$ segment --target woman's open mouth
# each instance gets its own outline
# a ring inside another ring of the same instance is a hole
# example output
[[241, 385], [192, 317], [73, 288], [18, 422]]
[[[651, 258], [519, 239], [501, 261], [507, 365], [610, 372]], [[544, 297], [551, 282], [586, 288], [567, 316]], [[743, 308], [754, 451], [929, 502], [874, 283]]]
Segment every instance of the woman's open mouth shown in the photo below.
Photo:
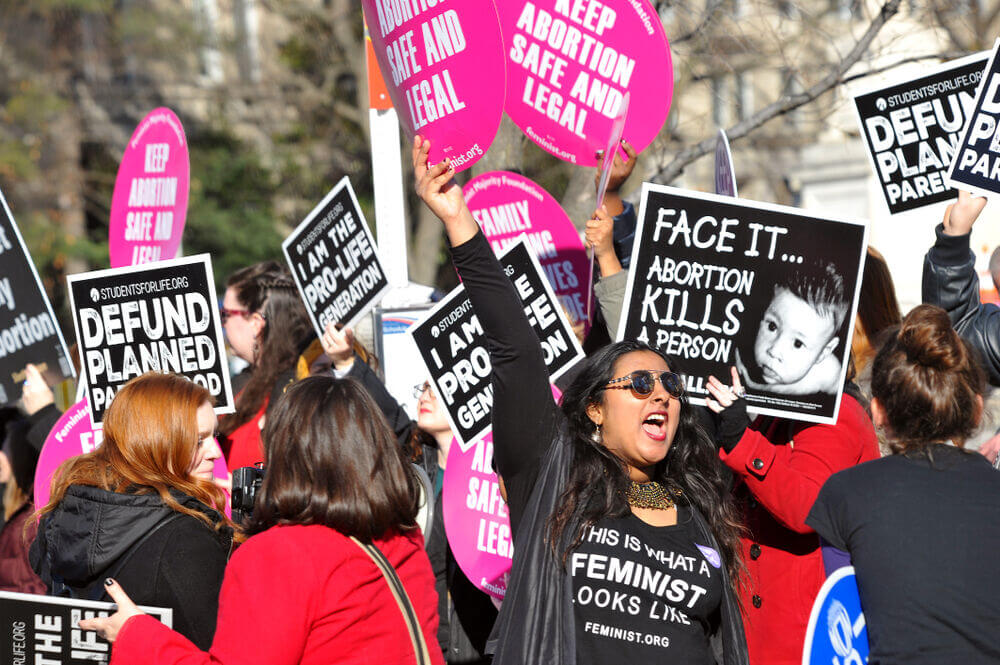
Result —
[[643, 422], [642, 427], [645, 433], [651, 438], [657, 441], [662, 441], [666, 439], [667, 433], [667, 414], [660, 412], [648, 414], [648, 416]]

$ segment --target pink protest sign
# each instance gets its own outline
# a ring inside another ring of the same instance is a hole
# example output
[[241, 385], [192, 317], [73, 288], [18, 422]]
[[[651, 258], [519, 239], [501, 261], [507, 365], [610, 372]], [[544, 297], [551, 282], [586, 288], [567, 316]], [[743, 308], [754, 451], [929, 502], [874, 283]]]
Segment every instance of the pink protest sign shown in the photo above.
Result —
[[624, 153], [622, 159], [627, 161], [628, 157], [620, 148], [626, 121], [629, 109], [631, 93], [626, 92], [619, 106], [618, 112], [612, 124], [611, 132], [606, 145], [600, 167], [600, 174], [597, 192], [597, 208], [600, 208], [603, 204], [614, 163], [615, 156], [620, 152]]
[[[505, 594], [514, 550], [507, 506], [500, 493], [498, 477], [493, 468], [493, 435], [490, 431], [463, 452], [457, 439], [453, 439], [449, 450], [442, 491], [444, 526], [449, 545], [461, 570], [471, 582], [497, 600], [502, 600]], [[563, 394], [553, 384], [552, 389], [553, 399], [558, 401]]]
[[187, 211], [190, 169], [186, 136], [178, 117], [167, 108], [158, 108], [148, 114], [139, 124], [126, 147], [118, 172], [112, 199], [109, 233], [110, 264], [112, 268], [141, 264], [174, 258], [179, 248]]
[[578, 231], [559, 204], [549, 193], [527, 178], [511, 172], [488, 172], [468, 181], [464, 191], [470, 210], [497, 254], [524, 233], [529, 246], [537, 258], [551, 286], [574, 324], [587, 320], [586, 313], [588, 263], [586, 252]]
[[494, 0], [464, 0], [460, 3], [445, 3], [434, 0], [361, 0], [377, 60], [393, 103], [405, 132], [410, 139], [417, 133], [431, 141], [430, 163], [434, 164], [446, 158], [451, 159], [458, 171], [468, 168], [487, 152], [498, 130], [503, 110], [505, 93], [504, 48]]
[[661, 129], [669, 111], [673, 86], [671, 56], [666, 36], [656, 10], [645, 0], [506, 0], [499, 4], [501, 24], [507, 45], [507, 113], [529, 138], [552, 155], [575, 164], [597, 166], [596, 152], [604, 148], [625, 93], [632, 93], [631, 108], [624, 130], [625, 137], [639, 152], [648, 147]]
[[[69, 459], [95, 450], [103, 441], [103, 430], [93, 428], [86, 399], [83, 399], [70, 407], [57, 422], [49, 434], [44, 444], [38, 460], [34, 481], [34, 497], [35, 505], [40, 508], [49, 502], [51, 481], [55, 472], [62, 463]], [[228, 473], [224, 460], [220, 454], [213, 469], [215, 477], [219, 479], [227, 479]], [[226, 515], [230, 516], [230, 507], [227, 502], [225, 509]]]
[[507, 580], [513, 557], [513, 543], [506, 503], [500, 494], [498, 478], [492, 466], [493, 452], [493, 438], [490, 432], [464, 453], [454, 438], [449, 451], [442, 491], [444, 526], [449, 544], [459, 566], [472, 583], [493, 597], [502, 600], [506, 592]]

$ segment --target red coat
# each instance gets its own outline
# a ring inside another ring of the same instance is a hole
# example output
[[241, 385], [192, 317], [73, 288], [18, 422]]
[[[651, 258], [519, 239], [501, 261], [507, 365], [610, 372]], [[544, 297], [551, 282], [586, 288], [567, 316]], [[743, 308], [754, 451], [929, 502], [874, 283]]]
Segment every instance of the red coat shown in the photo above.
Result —
[[[37, 533], [37, 521], [32, 519], [34, 505], [30, 501], [19, 508], [4, 525], [0, 533], [0, 591], [10, 591], [24, 593], [45, 594], [47, 590], [46, 585], [31, 568], [28, 558], [28, 550]], [[25, 531], [25, 523], [29, 525]]]
[[[218, 623], [210, 652], [199, 651], [190, 641], [145, 614], [129, 619], [122, 628], [112, 650], [111, 665], [295, 665], [360, 664], [414, 665], [415, 655], [404, 619], [384, 577], [365, 552], [338, 531], [322, 526], [277, 526], [251, 538], [236, 551], [228, 565], [220, 593]], [[419, 531], [374, 542], [394, 566], [417, 613], [434, 665], [443, 665], [443, 657], [436, 640], [438, 621], [434, 579]]]
[[787, 420], [758, 419], [746, 432], [732, 452], [720, 451], [720, 457], [742, 482], [736, 490], [745, 508], [747, 535], [742, 540], [742, 554], [750, 575], [750, 585], [742, 594], [745, 627], [751, 665], [800, 665], [807, 623], [813, 602], [825, 578], [818, 537], [804, 522], [825, 480], [836, 471], [879, 457], [878, 444], [872, 423], [859, 403], [845, 393], [836, 425], [815, 425]]

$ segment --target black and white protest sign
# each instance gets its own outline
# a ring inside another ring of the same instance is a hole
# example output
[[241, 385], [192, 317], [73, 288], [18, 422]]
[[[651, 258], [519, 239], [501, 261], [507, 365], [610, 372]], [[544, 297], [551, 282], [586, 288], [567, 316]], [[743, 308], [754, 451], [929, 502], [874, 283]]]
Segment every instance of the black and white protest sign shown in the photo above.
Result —
[[666, 352], [685, 376], [687, 389], [693, 397], [705, 396], [710, 374], [729, 384], [731, 366], [737, 366], [747, 388], [748, 407], [756, 412], [814, 422], [834, 423], [838, 413], [866, 249], [867, 223], [822, 217], [793, 208], [710, 195], [645, 183], [619, 335], [621, 339], [639, 339]]
[[997, 53], [1000, 49], [1000, 39], [997, 39], [987, 64], [982, 73], [982, 79], [978, 87], [973, 107], [961, 132], [952, 163], [945, 182], [952, 187], [980, 193], [1000, 193], [1000, 96], [1000, 65], [997, 61]]
[[311, 212], [283, 243], [282, 248], [318, 335], [322, 335], [327, 324], [331, 322], [351, 326], [374, 307], [389, 289], [389, 283], [378, 256], [373, 238], [349, 181], [346, 175]]
[[[411, 328], [411, 333], [429, 374], [435, 393], [443, 400], [450, 424], [461, 449], [465, 451], [491, 428], [490, 417], [493, 399], [491, 376], [492, 369], [482, 328], [463, 286], [459, 286], [451, 292], [417, 325]], [[521, 299], [526, 314], [541, 343], [546, 366], [553, 381], [583, 357], [583, 352], [559, 303], [536, 259], [529, 249], [523, 235], [500, 255], [499, 260]]]
[[[80, 620], [111, 616], [116, 610], [115, 603], [108, 602], [82, 600], [0, 591], [0, 663], [11, 665], [90, 665], [110, 662], [111, 644], [98, 636], [96, 632], [81, 629], [78, 624]], [[173, 612], [171, 608], [140, 606], [140, 610], [160, 621], [168, 627], [172, 627]]]
[[25, 367], [29, 362], [37, 365], [50, 385], [75, 375], [63, 336], [25, 244], [5, 199], [0, 192], [0, 201], [3, 209], [0, 218], [0, 405], [20, 399]]
[[946, 63], [917, 77], [867, 91], [854, 97], [855, 107], [867, 151], [890, 212], [894, 214], [953, 198], [955, 194], [944, 181], [955, 154], [961, 132], [972, 112], [976, 91], [989, 55], [982, 53]]
[[99, 426], [106, 410], [118, 389], [130, 380], [148, 371], [159, 371], [179, 374], [207, 388], [215, 399], [215, 413], [233, 413], [234, 405], [209, 254], [203, 254], [179, 259], [68, 276], [71, 305], [93, 424]]

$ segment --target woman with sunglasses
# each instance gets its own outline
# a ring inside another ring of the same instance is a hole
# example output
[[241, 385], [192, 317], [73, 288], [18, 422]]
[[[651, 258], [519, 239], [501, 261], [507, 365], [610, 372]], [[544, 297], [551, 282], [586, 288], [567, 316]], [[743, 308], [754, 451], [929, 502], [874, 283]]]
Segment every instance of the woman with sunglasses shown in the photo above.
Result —
[[526, 318], [520, 301], [470, 213], [448, 161], [428, 167], [429, 143], [417, 136], [412, 149], [418, 195], [443, 222], [452, 248], [452, 256], [488, 340], [493, 372], [493, 430], [496, 467], [505, 484], [516, 550], [508, 590], [495, 628], [495, 664], [704, 663], [745, 664], [747, 657], [736, 591], [740, 577], [739, 532], [715, 446], [698, 426], [683, 394], [683, 383], [661, 352], [631, 340], [607, 346], [588, 359], [565, 393], [559, 408], [553, 403], [540, 345]]
[[268, 408], [296, 377], [296, 369], [299, 357], [315, 338], [309, 317], [293, 280], [285, 267], [273, 260], [253, 265], [233, 273], [228, 279], [220, 316], [232, 353], [249, 364], [246, 370], [234, 378], [233, 387], [236, 393], [236, 412], [220, 420], [220, 439], [230, 471], [263, 461], [263, 451], [260, 438], [261, 420]]

